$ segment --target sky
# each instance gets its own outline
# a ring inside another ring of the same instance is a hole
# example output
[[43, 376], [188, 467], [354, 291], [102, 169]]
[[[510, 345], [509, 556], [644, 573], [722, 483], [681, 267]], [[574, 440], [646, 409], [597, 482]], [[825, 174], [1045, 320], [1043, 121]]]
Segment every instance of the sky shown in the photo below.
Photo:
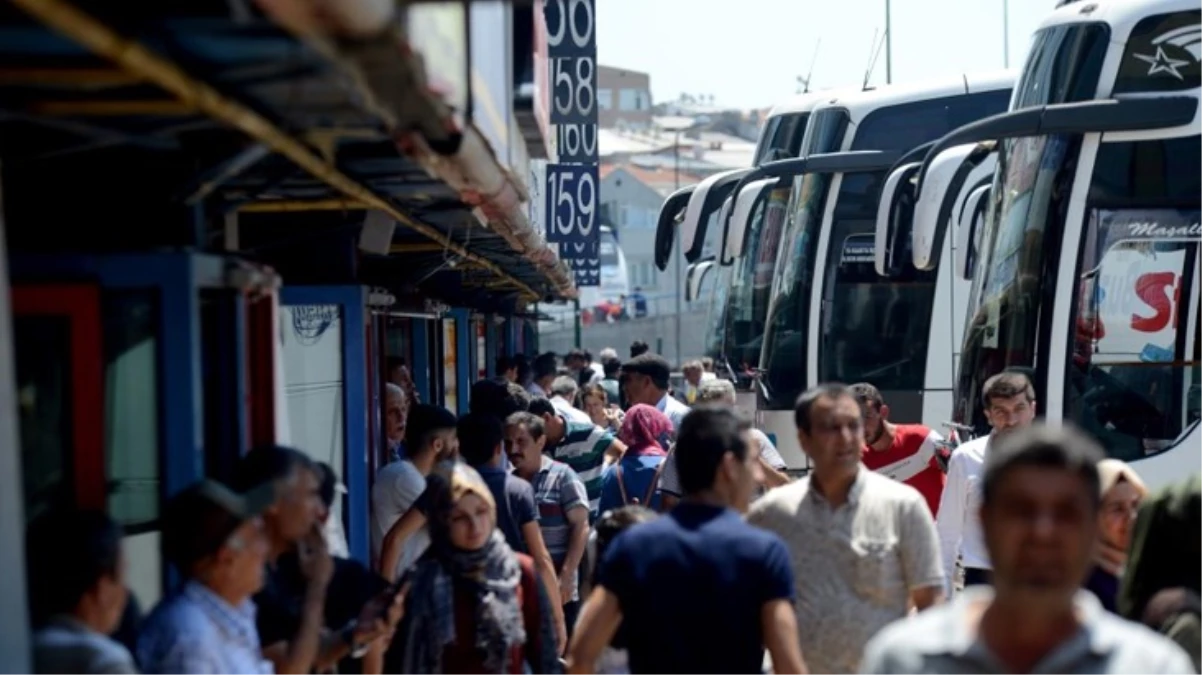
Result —
[[[681, 93], [713, 95], [716, 104], [739, 108], [768, 107], [798, 92], [797, 77], [806, 75], [814, 61], [811, 90], [861, 85], [868, 66], [874, 33], [884, 34], [886, 0], [597, 0], [597, 55], [600, 64], [650, 73], [653, 99], [656, 103], [677, 99]], [[1003, 7], [1008, 4], [1010, 68], [1020, 68], [1032, 33], [1055, 6], [1055, 0], [892, 0], [892, 82], [914, 82], [972, 72], [1000, 71], [1004, 68]], [[886, 83], [886, 51], [881, 48], [870, 82], [878, 86]]]

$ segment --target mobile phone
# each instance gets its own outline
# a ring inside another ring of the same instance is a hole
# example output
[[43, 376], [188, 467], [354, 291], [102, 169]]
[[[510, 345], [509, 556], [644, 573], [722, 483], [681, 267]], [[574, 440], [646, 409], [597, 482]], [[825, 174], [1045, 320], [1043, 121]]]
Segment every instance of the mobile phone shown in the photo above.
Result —
[[412, 578], [414, 567], [411, 567], [401, 574], [395, 582], [388, 587], [387, 592], [389, 599], [386, 607], [391, 605], [393, 600], [399, 595]]

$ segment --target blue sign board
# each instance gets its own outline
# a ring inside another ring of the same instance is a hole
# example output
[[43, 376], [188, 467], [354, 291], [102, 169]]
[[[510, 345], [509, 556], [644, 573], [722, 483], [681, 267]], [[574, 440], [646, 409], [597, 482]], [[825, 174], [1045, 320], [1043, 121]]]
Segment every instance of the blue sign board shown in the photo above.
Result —
[[558, 161], [564, 163], [597, 163], [599, 159], [598, 144], [598, 129], [596, 113], [592, 122], [588, 124], [564, 124], [555, 126], [556, 144], [558, 151]]
[[548, 53], [552, 58], [564, 56], [571, 57], [583, 56], [596, 57], [596, 0], [545, 0], [544, 15], [547, 31]]
[[597, 164], [548, 164], [546, 168], [545, 215], [547, 222], [546, 235], [549, 242], [567, 244], [584, 244], [598, 241], [599, 173]]
[[561, 258], [566, 261], [569, 266], [573, 271], [575, 286], [580, 287], [600, 287], [600, 269], [599, 234], [594, 230], [594, 240], [590, 242], [567, 244], [560, 244]]
[[597, 124], [598, 112], [596, 96], [597, 73], [595, 56], [576, 56], [574, 57], [550, 57], [550, 79], [551, 115], [550, 119], [552, 124]]

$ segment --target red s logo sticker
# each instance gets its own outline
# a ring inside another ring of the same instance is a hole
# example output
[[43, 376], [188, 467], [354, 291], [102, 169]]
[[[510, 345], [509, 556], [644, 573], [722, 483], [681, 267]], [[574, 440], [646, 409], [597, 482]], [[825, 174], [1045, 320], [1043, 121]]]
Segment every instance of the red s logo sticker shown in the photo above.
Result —
[[1132, 314], [1131, 321], [1131, 328], [1144, 332], [1155, 333], [1165, 329], [1171, 321], [1176, 322], [1176, 311], [1180, 294], [1180, 279], [1173, 271], [1147, 273], [1137, 279], [1135, 290], [1137, 296], [1156, 313], [1149, 317]]

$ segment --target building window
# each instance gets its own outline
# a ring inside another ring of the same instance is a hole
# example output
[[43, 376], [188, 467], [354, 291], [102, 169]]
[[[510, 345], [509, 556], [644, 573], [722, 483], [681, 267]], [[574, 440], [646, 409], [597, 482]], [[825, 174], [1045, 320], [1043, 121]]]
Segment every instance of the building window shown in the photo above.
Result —
[[612, 90], [608, 89], [597, 89], [597, 102], [600, 110], [611, 110], [613, 105], [612, 100]]
[[649, 95], [647, 91], [638, 89], [621, 89], [619, 92], [619, 109], [625, 111], [645, 111], [650, 109], [649, 100]]

